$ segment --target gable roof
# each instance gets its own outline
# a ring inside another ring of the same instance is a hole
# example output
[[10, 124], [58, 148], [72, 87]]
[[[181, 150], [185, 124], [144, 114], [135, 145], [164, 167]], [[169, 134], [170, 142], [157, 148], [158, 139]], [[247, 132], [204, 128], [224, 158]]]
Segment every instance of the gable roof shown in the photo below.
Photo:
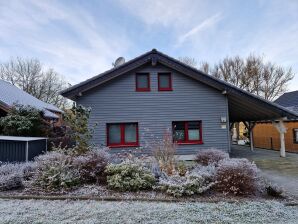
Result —
[[257, 121], [278, 119], [282, 117], [286, 117], [289, 119], [296, 119], [298, 115], [295, 113], [281, 106], [263, 99], [257, 96], [247, 92], [235, 86], [209, 75], [193, 67], [187, 65], [163, 53], [154, 49], [121, 65], [73, 86], [61, 92], [62, 95], [70, 99], [74, 100], [84, 92], [89, 90], [119, 76], [137, 68], [145, 64], [151, 63], [153, 66], [158, 63], [171, 68], [202, 83], [207, 85], [227, 95], [229, 108], [229, 115], [230, 121]]
[[293, 92], [289, 92], [285, 93], [279, 97], [279, 98], [275, 100], [275, 104], [276, 103], [285, 107], [287, 107], [298, 106], [298, 91], [291, 91]]
[[63, 111], [51, 104], [46, 103], [38, 99], [24, 91], [15, 86], [8, 82], [3, 80], [0, 80], [0, 87], [1, 91], [0, 96], [0, 106], [4, 107], [4, 108], [8, 109], [14, 105], [15, 104], [19, 104], [33, 107], [44, 112], [44, 117], [49, 118], [55, 118], [55, 119], [59, 118], [54, 112], [62, 113]]
[[291, 91], [293, 92], [289, 92], [285, 93], [278, 98], [275, 102], [276, 103], [287, 108], [288, 109], [297, 113], [298, 113], [298, 91]]

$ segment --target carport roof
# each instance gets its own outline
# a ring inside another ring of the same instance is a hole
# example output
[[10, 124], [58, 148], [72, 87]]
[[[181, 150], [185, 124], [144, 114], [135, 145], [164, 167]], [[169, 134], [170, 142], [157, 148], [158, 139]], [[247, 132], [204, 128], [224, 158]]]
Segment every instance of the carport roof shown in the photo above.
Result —
[[154, 49], [121, 65], [80, 83], [69, 88], [61, 92], [61, 95], [73, 100], [84, 92], [89, 90], [119, 76], [148, 63], [152, 63], [152, 65], [161, 64], [175, 70], [200, 82], [216, 89], [227, 96], [229, 109], [229, 118], [230, 122], [245, 121], [259, 121], [272, 120], [281, 118], [294, 119], [298, 119], [298, 114], [283, 107], [247, 92], [235, 86], [207, 74], [183, 63]]

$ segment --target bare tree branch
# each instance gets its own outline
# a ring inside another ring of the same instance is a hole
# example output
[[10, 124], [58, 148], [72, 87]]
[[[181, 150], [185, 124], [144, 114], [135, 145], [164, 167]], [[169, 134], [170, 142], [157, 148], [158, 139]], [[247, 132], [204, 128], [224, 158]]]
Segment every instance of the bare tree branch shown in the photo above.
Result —
[[287, 69], [276, 65], [271, 63], [265, 63], [263, 58], [259, 56], [251, 55], [246, 58], [241, 58], [238, 56], [230, 58], [231, 57], [227, 57], [212, 67], [206, 62], [201, 63], [201, 70], [216, 77], [232, 84], [247, 91], [262, 97], [268, 100], [273, 100], [277, 97], [284, 93], [287, 89], [287, 84], [294, 78], [294, 74], [291, 68]]
[[65, 107], [68, 101], [63, 97], [59, 95], [60, 91], [68, 87], [67, 82], [57, 73], [52, 69], [44, 69], [41, 64], [39, 60], [35, 59], [24, 59], [19, 57], [4, 63], [0, 63], [0, 78], [9, 82], [25, 91], [39, 99], [47, 103], [53, 104], [61, 108]]
[[179, 57], [178, 60], [192, 67], [197, 67], [197, 61], [193, 58], [189, 57], [185, 56], [187, 57]]

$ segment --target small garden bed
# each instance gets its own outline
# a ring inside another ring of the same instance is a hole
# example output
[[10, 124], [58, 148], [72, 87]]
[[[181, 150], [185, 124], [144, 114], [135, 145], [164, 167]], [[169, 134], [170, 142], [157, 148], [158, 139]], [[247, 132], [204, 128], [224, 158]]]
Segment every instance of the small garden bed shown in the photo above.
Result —
[[[111, 156], [105, 149], [93, 149], [83, 154], [78, 155], [63, 151], [59, 150], [37, 157], [35, 162], [19, 164], [1, 164], [0, 169], [0, 198], [31, 199], [71, 199], [122, 200], [159, 201], [170, 201], [215, 202], [224, 201], [228, 202], [245, 201], [251, 200], [260, 201], [271, 199], [275, 196], [278, 200], [286, 200], [280, 189], [274, 186], [266, 184], [255, 165], [246, 160], [240, 159], [230, 159], [227, 154], [217, 150], [206, 150], [199, 153], [196, 162], [188, 164], [176, 161], [171, 156], [171, 161], [158, 161], [158, 156], [144, 159], [136, 157], [131, 154]], [[169, 164], [170, 168], [162, 163]]]

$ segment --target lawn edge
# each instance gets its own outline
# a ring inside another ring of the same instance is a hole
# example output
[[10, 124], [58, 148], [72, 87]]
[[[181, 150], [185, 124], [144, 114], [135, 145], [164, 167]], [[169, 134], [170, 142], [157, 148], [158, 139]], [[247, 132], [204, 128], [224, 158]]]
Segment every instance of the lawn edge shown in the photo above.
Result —
[[[248, 201], [259, 201], [263, 202], [269, 200], [254, 200], [244, 199], [240, 200], [234, 199], [204, 199], [204, 198], [197, 200], [199, 199], [183, 199], [167, 198], [169, 199], [163, 198], [164, 199], [152, 198], [139, 197], [133, 198], [112, 197], [100, 196], [102, 197], [96, 196], [71, 196], [51, 195], [0, 195], [0, 199], [4, 199], [25, 200], [32, 200], [30, 199], [39, 200], [79, 200], [84, 201], [88, 200], [101, 201], [117, 201], [121, 202], [126, 201], [131, 202], [135, 201], [146, 202], [154, 202], [177, 203], [217, 203], [221, 202], [232, 203], [244, 203]], [[298, 206], [298, 201], [281, 201], [274, 199], [270, 199], [278, 201], [282, 203], [286, 206]]]

